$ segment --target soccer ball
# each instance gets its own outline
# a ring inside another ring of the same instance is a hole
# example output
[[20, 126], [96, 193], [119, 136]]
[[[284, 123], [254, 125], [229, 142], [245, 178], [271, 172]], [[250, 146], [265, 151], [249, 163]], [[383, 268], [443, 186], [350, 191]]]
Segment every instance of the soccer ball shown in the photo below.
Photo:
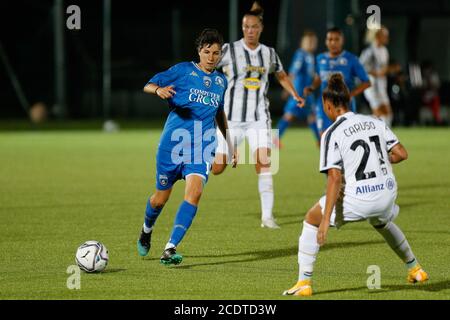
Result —
[[107, 248], [101, 243], [97, 241], [87, 241], [77, 248], [76, 257], [76, 262], [79, 267], [86, 272], [90, 273], [95, 272], [99, 272], [103, 271], [106, 267], [108, 263], [109, 257]]

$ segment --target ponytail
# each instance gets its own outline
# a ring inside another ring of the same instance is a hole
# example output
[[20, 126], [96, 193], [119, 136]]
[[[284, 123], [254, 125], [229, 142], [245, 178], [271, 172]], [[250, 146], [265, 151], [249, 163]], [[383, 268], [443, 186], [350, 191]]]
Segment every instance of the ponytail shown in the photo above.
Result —
[[322, 95], [323, 99], [331, 102], [335, 106], [333, 107], [338, 107], [343, 106], [348, 109], [350, 100], [350, 93], [344, 81], [342, 74], [338, 73], [333, 73], [328, 80], [328, 84]]

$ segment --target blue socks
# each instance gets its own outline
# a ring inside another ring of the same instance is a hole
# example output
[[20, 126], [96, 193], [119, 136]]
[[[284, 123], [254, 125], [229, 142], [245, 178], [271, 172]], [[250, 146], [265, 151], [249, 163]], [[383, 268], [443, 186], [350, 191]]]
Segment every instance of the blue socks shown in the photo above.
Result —
[[[187, 231], [191, 225], [197, 211], [197, 207], [191, 204], [186, 201], [183, 201], [178, 210], [175, 220], [174, 225], [170, 239], [168, 245], [170, 247], [176, 247], [180, 243], [184, 236]], [[143, 228], [145, 233], [150, 233], [152, 230], [155, 223], [163, 208], [156, 209], [151, 206], [150, 201], [148, 201], [145, 213], [144, 223]]]
[[287, 128], [288, 128], [290, 123], [283, 118], [281, 118], [278, 123], [278, 127], [279, 133], [278, 137], [281, 139], [281, 138], [284, 134]]
[[175, 220], [174, 225], [170, 239], [168, 244], [170, 244], [176, 247], [180, 243], [187, 231], [191, 225], [197, 211], [197, 207], [187, 202], [188, 201], [183, 201], [178, 210]]
[[315, 138], [317, 142], [320, 142], [320, 134], [317, 126], [316, 121], [312, 121], [314, 122], [308, 124], [309, 127], [313, 133]]
[[148, 200], [145, 212], [144, 224], [143, 228], [145, 233], [149, 233], [152, 229], [155, 223], [163, 208], [155, 209], [151, 206], [150, 201], [151, 200]]

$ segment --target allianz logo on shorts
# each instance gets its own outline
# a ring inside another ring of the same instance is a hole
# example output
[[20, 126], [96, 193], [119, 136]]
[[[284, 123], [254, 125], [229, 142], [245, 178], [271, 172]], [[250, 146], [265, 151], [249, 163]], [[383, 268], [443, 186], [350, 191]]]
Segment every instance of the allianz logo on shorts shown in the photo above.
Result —
[[356, 188], [356, 195], [370, 193], [378, 191], [385, 190], [384, 188], [385, 188], [384, 184], [377, 184], [375, 185], [367, 185], [361, 186]]
[[218, 108], [221, 101], [221, 96], [215, 93], [204, 90], [197, 89], [195, 88], [191, 88], [190, 90], [189, 97], [188, 97], [190, 102], [195, 102], [200, 103], [206, 106], [211, 106], [215, 108]]

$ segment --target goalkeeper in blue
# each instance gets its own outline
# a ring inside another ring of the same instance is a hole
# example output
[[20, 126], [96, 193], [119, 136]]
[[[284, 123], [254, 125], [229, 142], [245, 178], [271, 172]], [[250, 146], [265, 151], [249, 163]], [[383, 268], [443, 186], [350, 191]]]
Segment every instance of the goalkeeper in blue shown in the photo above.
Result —
[[227, 86], [227, 81], [224, 75], [215, 70], [216, 66], [220, 59], [223, 42], [222, 36], [215, 29], [205, 29], [196, 40], [199, 62], [183, 62], [175, 65], [166, 71], [159, 73], [152, 77], [144, 88], [144, 92], [156, 95], [169, 103], [170, 111], [161, 136], [156, 157], [156, 191], [152, 194], [147, 203], [144, 220], [144, 224], [137, 245], [138, 253], [142, 256], [147, 256], [151, 246], [151, 237], [155, 223], [170, 196], [174, 183], [181, 179], [186, 180], [184, 199], [178, 209], [170, 237], [160, 259], [161, 263], [168, 265], [181, 263], [183, 257], [175, 251], [191, 225], [196, 214], [200, 199], [209, 174], [214, 157], [217, 144], [216, 125], [226, 139], [228, 145], [233, 151], [232, 163], [235, 168], [237, 161], [237, 155], [227, 135], [228, 126], [224, 110], [224, 96]]

